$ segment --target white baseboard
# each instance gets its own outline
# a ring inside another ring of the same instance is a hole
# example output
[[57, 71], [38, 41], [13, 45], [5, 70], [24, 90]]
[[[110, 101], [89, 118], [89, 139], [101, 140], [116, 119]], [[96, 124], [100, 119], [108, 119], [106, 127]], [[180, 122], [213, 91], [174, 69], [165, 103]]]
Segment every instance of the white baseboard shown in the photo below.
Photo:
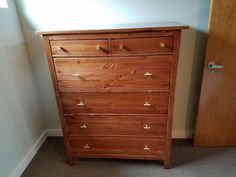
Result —
[[28, 166], [30, 162], [38, 151], [42, 145], [45, 141], [48, 136], [62, 136], [62, 132], [61, 129], [46, 129], [40, 136], [34, 144], [30, 149], [12, 172], [10, 175], [10, 177], [20, 177], [24, 171], [27, 166]]
[[172, 138], [182, 138], [180, 139], [192, 138], [193, 134], [193, 131], [178, 130], [172, 130]]
[[60, 129], [46, 129], [45, 131], [47, 136], [62, 136], [62, 130]]
[[47, 138], [46, 131], [44, 131], [37, 140], [34, 144], [26, 154], [23, 158], [18, 164], [15, 169], [14, 169], [10, 175], [10, 177], [20, 177], [25, 169], [33, 158]]

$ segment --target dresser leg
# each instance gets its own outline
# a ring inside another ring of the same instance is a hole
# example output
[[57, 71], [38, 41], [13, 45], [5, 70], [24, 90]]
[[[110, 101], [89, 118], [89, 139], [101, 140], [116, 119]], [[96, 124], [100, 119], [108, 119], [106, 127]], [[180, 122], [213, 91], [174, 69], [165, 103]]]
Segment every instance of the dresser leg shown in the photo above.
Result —
[[74, 165], [74, 158], [70, 156], [68, 156], [68, 165], [72, 165], [70, 166]]
[[164, 159], [164, 169], [169, 169], [170, 167], [170, 160], [166, 159], [165, 161]]

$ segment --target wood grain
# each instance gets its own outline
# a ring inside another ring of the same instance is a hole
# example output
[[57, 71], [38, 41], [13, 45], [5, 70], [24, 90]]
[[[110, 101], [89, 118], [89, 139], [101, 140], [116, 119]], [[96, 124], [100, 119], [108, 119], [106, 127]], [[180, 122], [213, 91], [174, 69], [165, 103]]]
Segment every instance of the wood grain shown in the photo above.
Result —
[[97, 33], [96, 35], [88, 33], [80, 34], [53, 34], [48, 36], [50, 41], [67, 40], [81, 40], [85, 39], [88, 40], [103, 39], [101, 40], [108, 39], [129, 39], [138, 38], [163, 37], [173, 37], [174, 35], [174, 31], [154, 31], [146, 32], [148, 31], [144, 31], [140, 32], [132, 32], [114, 33]]
[[172, 118], [173, 114], [175, 86], [180, 42], [180, 34], [182, 29], [186, 29], [189, 27], [175, 23], [166, 23], [166, 27], [161, 23], [154, 23], [154, 24], [122, 26], [115, 28], [84, 30], [58, 31], [53, 31], [35, 32], [38, 34], [43, 34], [48, 58], [49, 65], [57, 101], [69, 164], [73, 164], [73, 157], [114, 158], [146, 159], [155, 160], [163, 160], [165, 169], [170, 167], [171, 141]]
[[172, 52], [173, 50], [173, 37], [154, 37], [150, 38], [146, 38], [128, 39], [116, 39], [112, 40], [112, 53], [116, 54], [133, 53], [151, 53]]
[[68, 163], [68, 164], [72, 165], [74, 164], [70, 148], [70, 144], [68, 138], [68, 130], [66, 125], [65, 127], [65, 121], [63, 111], [63, 107], [61, 99], [57, 82], [55, 69], [54, 67], [54, 63], [52, 57], [50, 45], [49, 40], [50, 39], [46, 36], [43, 37], [45, 49], [47, 55], [47, 59], [50, 73], [56, 99], [57, 106], [59, 114], [61, 126], [62, 128], [63, 138], [67, 155]]
[[[236, 1], [232, 0], [225, 1], [213, 0], [211, 8], [211, 16], [209, 26], [209, 31], [207, 47], [203, 77], [197, 119], [195, 131], [194, 142], [194, 146], [236, 146], [236, 132], [235, 128], [236, 122], [236, 111], [235, 107], [236, 103], [236, 68], [235, 70], [236, 62], [235, 56], [236, 42], [236, 10], [235, 12], [236, 5]], [[209, 70], [207, 66], [210, 61], [214, 61], [216, 64], [223, 65], [223, 69], [213, 69]]]
[[84, 28], [79, 30], [70, 30], [46, 31], [36, 31], [35, 33], [39, 35], [44, 35], [63, 34], [84, 34], [88, 33], [92, 34], [103, 33], [115, 33], [132, 32], [130, 33], [139, 32], [144, 32], [163, 31], [171, 31], [179, 30], [188, 29], [189, 27], [183, 24], [176, 22], [156, 22], [152, 23], [143, 23], [123, 24], [115, 24], [100, 26], [95, 26], [92, 30], [91, 27], [88, 29]]
[[[120, 156], [125, 155], [142, 156], [144, 159], [150, 156], [154, 157], [157, 156], [161, 156], [165, 155], [165, 141], [164, 139], [152, 138], [133, 138], [135, 137], [129, 138], [119, 137], [115, 138], [111, 137], [70, 137], [69, 139], [70, 141], [72, 154], [83, 155], [92, 155], [96, 156], [107, 155], [118, 155]], [[144, 148], [146, 146], [151, 149], [149, 151], [145, 151]], [[82, 147], [86, 146], [87, 145], [90, 147], [86, 149]]]
[[[172, 56], [144, 56], [142, 57], [103, 57], [99, 58], [95, 57], [89, 58], [55, 58], [54, 61], [57, 74], [58, 81], [59, 87], [61, 91], [74, 91], [83, 92], [89, 91], [93, 92], [98, 91], [138, 91], [149, 90], [147, 91], [168, 90], [170, 89], [171, 70], [172, 66], [173, 58]], [[152, 74], [151, 76], [145, 76], [146, 72]], [[75, 76], [76, 73], [79, 76]]]
[[[61, 96], [63, 104], [64, 113], [138, 113], [143, 114], [147, 113], [166, 114], [168, 113], [168, 103], [169, 95], [167, 92], [161, 93], [110, 93], [112, 92], [104, 93], [70, 93], [62, 92]], [[78, 106], [77, 104], [81, 102], [81, 100], [84, 104], [84, 106]], [[152, 104], [149, 106], [144, 106], [145, 102]]]
[[179, 53], [180, 49], [180, 45], [181, 31], [177, 31], [175, 32], [174, 43], [175, 46], [174, 51], [174, 62], [172, 66], [172, 73], [170, 85], [171, 92], [169, 93], [168, 108], [169, 112], [168, 113], [167, 126], [167, 130], [166, 149], [166, 158], [164, 162], [164, 168], [166, 169], [170, 168], [171, 162], [171, 151], [172, 141], [171, 143], [172, 137], [172, 128], [173, 116], [174, 106], [175, 92], [177, 73], [178, 65]]
[[108, 53], [108, 40], [69, 40], [63, 41], [52, 41], [50, 42], [51, 46], [52, 54], [54, 57], [57, 56], [72, 56], [77, 55], [75, 56], [86, 55], [97, 55], [101, 54], [103, 55]]
[[65, 119], [68, 127], [69, 127], [68, 131], [68, 135], [71, 136], [124, 136], [128, 137], [132, 136], [147, 137], [151, 137], [166, 138], [166, 134], [167, 128], [166, 130], [167, 119], [166, 117], [162, 117], [155, 115], [141, 115], [129, 116], [125, 115], [121, 116], [121, 115], [116, 116], [112, 115], [83, 115], [79, 116], [66, 116]]

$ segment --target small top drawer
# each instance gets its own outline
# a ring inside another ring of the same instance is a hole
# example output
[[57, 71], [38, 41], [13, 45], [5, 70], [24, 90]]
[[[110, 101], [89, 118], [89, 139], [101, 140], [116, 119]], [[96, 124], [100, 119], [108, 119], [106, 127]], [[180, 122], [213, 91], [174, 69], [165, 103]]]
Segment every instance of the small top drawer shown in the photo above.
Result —
[[55, 58], [55, 56], [79, 56], [98, 55], [103, 55], [108, 53], [108, 40], [63, 40], [59, 41], [50, 41], [52, 54]]
[[117, 39], [112, 40], [112, 53], [115, 54], [122, 54], [148, 53], [156, 53], [173, 52], [173, 50], [174, 42], [173, 37], [148, 37], [150, 38], [145, 38]]

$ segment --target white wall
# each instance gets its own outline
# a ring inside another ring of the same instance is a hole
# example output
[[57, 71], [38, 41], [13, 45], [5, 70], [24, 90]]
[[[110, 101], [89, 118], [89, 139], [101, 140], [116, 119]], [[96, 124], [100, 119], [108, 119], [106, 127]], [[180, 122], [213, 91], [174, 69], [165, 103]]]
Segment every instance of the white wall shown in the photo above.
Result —
[[39, 137], [43, 131], [40, 115], [39, 102], [31, 69], [25, 47], [24, 41], [15, 7], [14, 1], [8, 0], [9, 8], [5, 9], [0, 8], [0, 84], [0, 157], [0, 177], [8, 177]]
[[46, 129], [60, 128], [54, 95], [53, 94], [52, 85], [49, 78], [49, 73], [41, 39], [34, 35], [34, 31], [44, 29], [48, 30], [53, 29], [78, 29], [81, 27], [91, 27], [105, 24], [143, 22], [170, 21], [178, 21], [190, 26], [191, 29], [183, 32], [182, 39], [182, 43], [177, 80], [177, 85], [174, 116], [174, 137], [185, 137], [193, 130], [201, 72], [202, 70], [202, 62], [204, 57], [205, 35], [207, 26], [210, 0], [85, 0], [16, 0], [22, 24], [27, 46], [28, 52], [30, 56], [31, 64], [36, 82], [40, 99], [44, 112], [43, 122]]
[[[205, 34], [207, 26], [210, 0], [111, 0], [60, 0], [17, 0], [18, 14], [13, 0], [8, 0], [9, 9], [0, 9], [0, 89], [0, 176], [5, 177], [9, 176], [14, 168], [18, 165], [35, 143], [45, 129], [56, 129], [60, 127], [56, 104], [51, 82], [45, 54], [41, 38], [35, 36], [34, 31], [42, 29], [78, 29], [82, 27], [96, 27], [104, 24], [125, 23], [136, 23], [162, 21], [178, 21], [191, 26], [191, 29], [183, 32], [182, 43], [177, 81], [177, 85], [174, 116], [174, 137], [183, 137], [192, 131], [194, 123], [200, 79], [202, 68], [202, 62], [204, 58]], [[19, 14], [21, 21], [19, 23], [18, 15]]]

